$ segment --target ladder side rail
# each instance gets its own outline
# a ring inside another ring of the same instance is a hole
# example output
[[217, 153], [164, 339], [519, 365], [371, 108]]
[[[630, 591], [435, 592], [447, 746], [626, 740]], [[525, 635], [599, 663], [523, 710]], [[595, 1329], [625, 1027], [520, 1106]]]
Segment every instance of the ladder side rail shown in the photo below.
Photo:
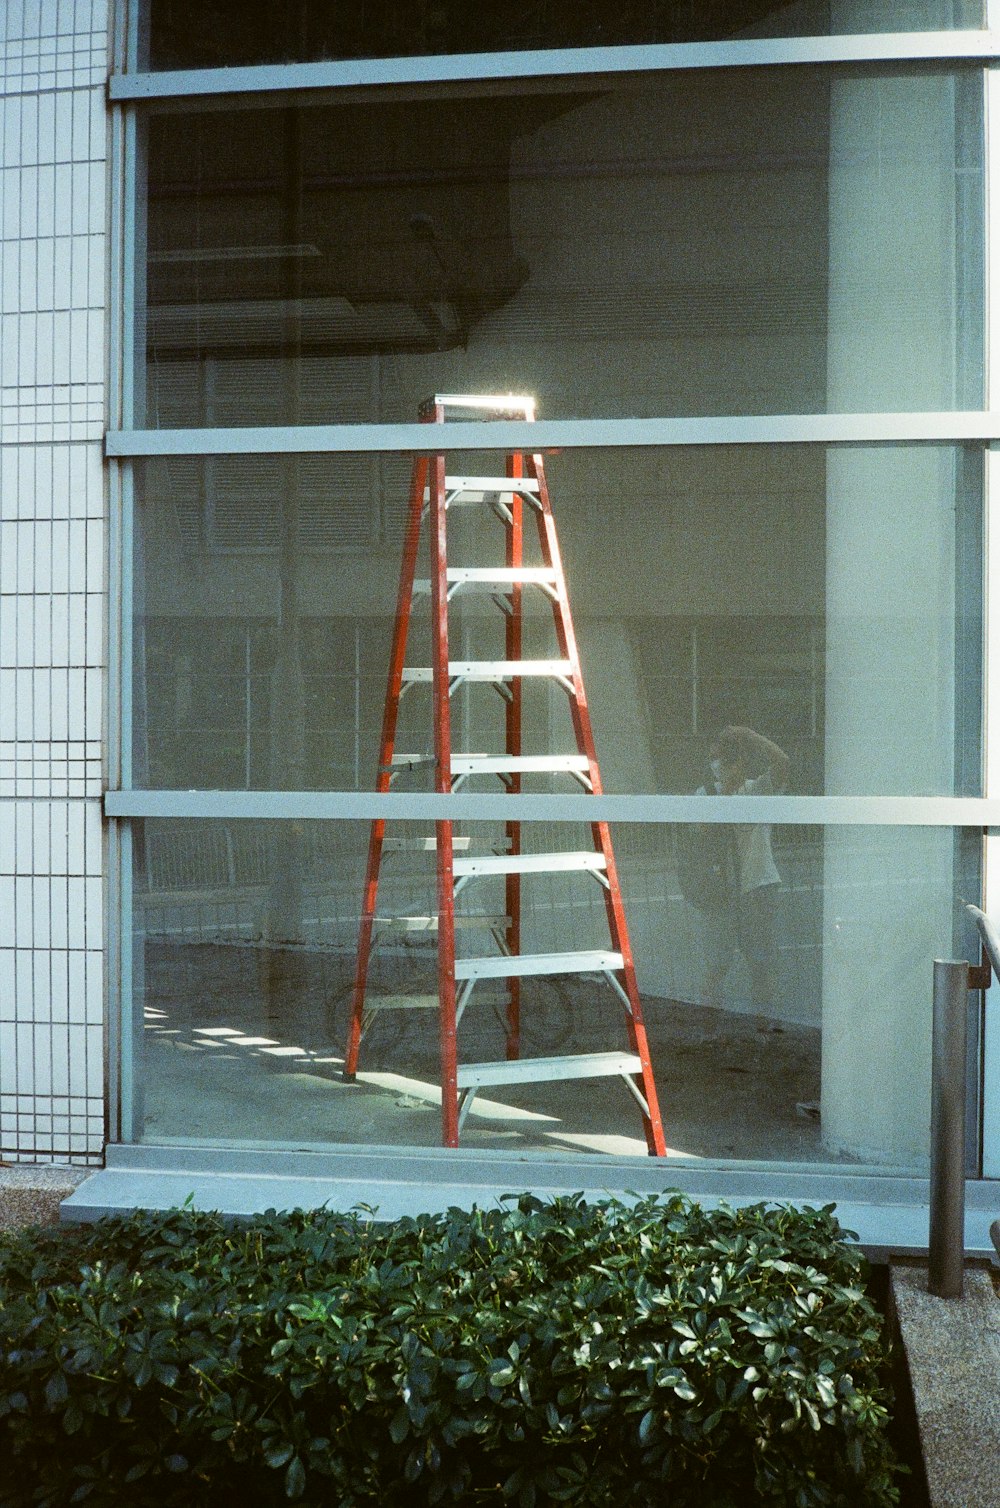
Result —
[[551, 508], [541, 455], [533, 455], [530, 466], [539, 484], [539, 506], [536, 516], [543, 563], [555, 573], [555, 598], [552, 605], [560, 656], [570, 662], [569, 678], [573, 691], [570, 701], [571, 714], [578, 752], [588, 759], [593, 793], [598, 795], [603, 793], [575, 633], [570, 612], [568, 596], [554, 519]]
[[[523, 656], [523, 585], [514, 579], [510, 588], [510, 610], [505, 619], [505, 655], [508, 660], [519, 662]], [[508, 921], [506, 939], [508, 952], [515, 956], [521, 952], [521, 917], [522, 891], [521, 874], [515, 872], [507, 875], [505, 881], [505, 902]], [[510, 685], [511, 695], [506, 704], [505, 729], [505, 749], [509, 755], [520, 756], [522, 752], [523, 685], [521, 677], [515, 677]], [[506, 1055], [509, 1060], [518, 1059], [520, 1051], [521, 979], [516, 976], [507, 980], [508, 1000], [506, 1016]], [[506, 568], [516, 571], [523, 565], [523, 536], [524, 502], [520, 492], [512, 495], [511, 522], [506, 531]], [[508, 854], [516, 855], [521, 853], [521, 823], [509, 820], [504, 827]], [[507, 459], [505, 470], [510, 477], [518, 479], [523, 476], [523, 457], [513, 453]], [[520, 770], [510, 774], [510, 794], [518, 794], [523, 786]]]
[[622, 956], [621, 973], [630, 1008], [626, 1015], [627, 1033], [630, 1044], [642, 1063], [641, 1082], [648, 1113], [643, 1119], [648, 1147], [651, 1155], [666, 1156], [666, 1148], [643, 1013], [609, 825], [604, 821], [591, 826], [594, 843], [605, 857], [607, 885], [603, 895], [613, 945]]
[[[406, 533], [400, 575], [379, 751], [375, 790], [380, 793], [389, 791], [392, 775], [391, 769], [412, 607], [413, 586], [420, 538], [423, 494], [427, 478], [428, 462], [426, 457], [416, 457], [412, 469]], [[356, 1074], [361, 1039], [363, 1032], [364, 1004], [372, 942], [385, 827], [385, 819], [376, 819], [371, 825], [360, 921], [349, 1033], [345, 1057], [344, 1078], [353, 1079]]]
[[[609, 826], [605, 821], [590, 824], [595, 848], [605, 856], [607, 885], [603, 893], [612, 945], [622, 956], [622, 976], [631, 1007], [626, 1023], [630, 1042], [642, 1063], [642, 1086], [650, 1114], [643, 1119], [649, 1153], [663, 1157], [666, 1150], [631, 947]], [[536, 515], [543, 562], [556, 572], [556, 598], [552, 605], [560, 653], [570, 661], [574, 693], [569, 702], [579, 752], [588, 758], [593, 795], [601, 795], [603, 790], [574, 628], [570, 611], [563, 564], [540, 453], [531, 457], [530, 467], [539, 484], [539, 507]]]
[[[436, 792], [447, 794], [452, 790], [449, 682], [448, 604], [445, 477], [446, 458], [443, 453], [431, 458], [429, 478], [430, 504], [429, 510], [431, 555], [430, 566], [432, 630], [432, 694]], [[455, 975], [455, 926], [452, 821], [442, 820], [435, 823], [438, 918], [438, 980], [442, 1102], [442, 1140], [444, 1146], [458, 1147], [457, 1026]], [[443, 405], [434, 405], [435, 422], [443, 422]]]

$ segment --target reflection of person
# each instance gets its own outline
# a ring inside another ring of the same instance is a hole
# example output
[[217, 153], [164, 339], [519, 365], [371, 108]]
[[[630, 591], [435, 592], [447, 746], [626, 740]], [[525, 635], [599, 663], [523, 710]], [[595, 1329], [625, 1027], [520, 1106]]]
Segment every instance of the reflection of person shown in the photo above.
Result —
[[[746, 960], [750, 975], [752, 1008], [763, 1012], [773, 1001], [776, 956], [775, 927], [776, 898], [781, 881], [773, 856], [769, 824], [741, 824], [734, 827], [734, 892], [732, 908], [713, 917], [713, 931], [706, 939], [706, 970], [702, 996], [707, 1004], [718, 1004], [724, 979], [738, 951]], [[788, 782], [789, 758], [776, 744], [748, 727], [726, 726], [709, 754], [717, 792], [726, 795], [776, 794], [784, 790]]]

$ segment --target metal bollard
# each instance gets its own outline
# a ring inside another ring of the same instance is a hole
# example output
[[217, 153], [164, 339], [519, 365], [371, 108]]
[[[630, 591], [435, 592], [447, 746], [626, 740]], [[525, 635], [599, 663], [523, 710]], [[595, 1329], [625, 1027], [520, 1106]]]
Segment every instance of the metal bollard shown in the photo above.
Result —
[[970, 969], [966, 961], [933, 961], [933, 982], [932, 1096], [928, 1291], [942, 1298], [962, 1298], [964, 1255], [967, 1007]]

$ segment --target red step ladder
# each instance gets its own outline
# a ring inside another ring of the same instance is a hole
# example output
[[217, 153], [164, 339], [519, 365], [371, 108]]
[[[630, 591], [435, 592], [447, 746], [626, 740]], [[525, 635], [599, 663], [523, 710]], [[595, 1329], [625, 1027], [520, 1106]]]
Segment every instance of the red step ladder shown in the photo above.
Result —
[[[444, 455], [415, 458], [381, 737], [376, 791], [385, 792], [402, 769], [434, 764], [434, 790], [447, 794], [478, 775], [498, 776], [508, 793], [519, 793], [525, 773], [562, 773], [597, 796], [602, 786], [555, 527], [540, 454], [508, 454], [503, 476], [449, 476]], [[436, 851], [436, 918], [408, 918], [411, 924], [437, 930], [443, 1144], [454, 1148], [475, 1095], [482, 1087], [619, 1075], [639, 1104], [649, 1155], [664, 1156], [666, 1148], [608, 823], [591, 823], [592, 849], [581, 852], [525, 853], [519, 821], [506, 822], [504, 852], [485, 855], [468, 854], [469, 839], [454, 836], [452, 821], [436, 821], [434, 838], [387, 841], [385, 820], [375, 820], [371, 829], [344, 1076], [349, 1082], [356, 1076], [362, 1039], [379, 1010], [379, 998], [367, 991], [381, 865], [386, 848], [415, 847]], [[527, 976], [603, 974], [624, 1013], [623, 1050], [528, 1058], [520, 1057], [521, 980]], [[570, 871], [590, 875], [602, 885], [610, 945], [594, 949], [526, 954], [521, 949], [522, 880], [530, 875]], [[449, 658], [448, 604], [458, 593], [488, 592], [506, 614], [504, 660], [464, 661]], [[479, 877], [504, 875], [506, 912], [497, 953], [479, 957], [456, 957], [456, 894]], [[561, 754], [524, 754], [522, 747], [523, 684], [528, 677], [546, 677], [567, 692], [576, 748]], [[496, 754], [457, 752], [452, 743], [450, 699], [461, 686], [475, 682], [495, 685], [505, 702], [504, 747]], [[506, 982], [506, 1059], [496, 1062], [460, 1063], [457, 1040], [458, 1023], [479, 981]], [[481, 504], [491, 509], [505, 528], [504, 566], [450, 566], [445, 532], [449, 508], [461, 504]], [[449, 416], [534, 420], [533, 398], [438, 394], [420, 406], [421, 421], [440, 424]], [[433, 709], [433, 755], [398, 754], [395, 745], [400, 699], [409, 688], [429, 685]], [[554, 659], [523, 659], [524, 595], [537, 590], [551, 602], [559, 654]], [[431, 612], [431, 666], [407, 666], [406, 651], [414, 600], [429, 595]], [[525, 514], [536, 522], [541, 565], [525, 566]], [[430, 580], [414, 578], [423, 524], [428, 526]]]

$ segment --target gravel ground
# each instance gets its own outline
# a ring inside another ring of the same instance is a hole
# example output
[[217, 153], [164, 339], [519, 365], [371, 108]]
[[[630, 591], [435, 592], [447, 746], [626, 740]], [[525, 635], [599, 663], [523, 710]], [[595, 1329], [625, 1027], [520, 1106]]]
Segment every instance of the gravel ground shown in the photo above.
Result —
[[962, 1300], [941, 1299], [927, 1293], [927, 1267], [897, 1265], [892, 1268], [893, 1292], [908, 1361], [932, 1508], [998, 1508], [1000, 1497], [1000, 1306], [990, 1268], [966, 1267]]
[[0, 1231], [7, 1231], [34, 1224], [49, 1224], [58, 1222], [60, 1202], [95, 1170], [88, 1167], [75, 1167], [48, 1164], [0, 1163]]

